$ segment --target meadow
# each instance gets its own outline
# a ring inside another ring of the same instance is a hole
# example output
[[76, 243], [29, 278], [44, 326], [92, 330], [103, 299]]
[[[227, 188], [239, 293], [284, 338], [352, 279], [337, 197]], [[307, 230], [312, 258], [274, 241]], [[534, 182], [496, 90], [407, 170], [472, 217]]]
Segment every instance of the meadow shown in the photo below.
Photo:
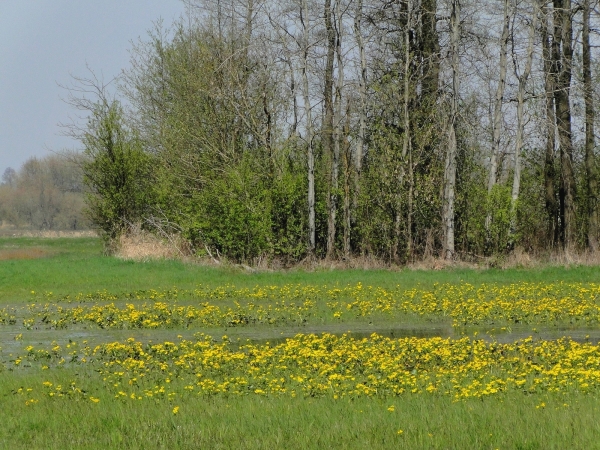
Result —
[[94, 238], [60, 239], [4, 238], [0, 240], [0, 346], [1, 448], [540, 448], [600, 448], [600, 281], [596, 267], [545, 267], [536, 269], [415, 271], [411, 270], [336, 270], [252, 272], [234, 267], [217, 268], [173, 261], [132, 262], [102, 255], [101, 243]]

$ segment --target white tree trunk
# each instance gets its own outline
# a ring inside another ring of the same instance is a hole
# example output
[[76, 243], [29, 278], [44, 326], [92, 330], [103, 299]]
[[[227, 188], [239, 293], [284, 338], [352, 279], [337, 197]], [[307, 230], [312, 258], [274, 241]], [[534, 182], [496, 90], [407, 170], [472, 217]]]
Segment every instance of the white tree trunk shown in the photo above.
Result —
[[[408, 0], [407, 5], [407, 23], [404, 34], [404, 78], [403, 107], [404, 129], [402, 155], [402, 164], [400, 184], [404, 183], [404, 177], [405, 171], [404, 167], [408, 167], [409, 177], [409, 182], [412, 188], [412, 144], [410, 122], [410, 113], [409, 109], [410, 103], [410, 65], [411, 61], [410, 52], [410, 34], [413, 24], [413, 8], [412, 1]], [[409, 188], [409, 210], [407, 216], [407, 255], [412, 254], [412, 190]], [[397, 226], [397, 234], [396, 239], [400, 240], [399, 231], [399, 226]], [[400, 211], [397, 211], [397, 225], [399, 221]], [[397, 203], [400, 204], [400, 198]]]
[[454, 220], [456, 172], [456, 159], [457, 151], [456, 128], [456, 123], [458, 112], [458, 98], [460, 85], [459, 72], [459, 57], [458, 50], [460, 38], [460, 0], [453, 0], [450, 20], [451, 28], [451, 60], [453, 83], [453, 90], [450, 119], [448, 126], [448, 141], [445, 162], [444, 185], [443, 221], [444, 235], [444, 259], [452, 259], [455, 253], [454, 236], [454, 232], [455, 220]]
[[535, 31], [537, 24], [538, 12], [536, 0], [533, 0], [533, 15], [529, 29], [528, 43], [525, 66], [523, 73], [519, 74], [517, 58], [513, 50], [513, 55], [515, 75], [518, 79], [517, 108], [517, 129], [515, 149], [513, 183], [511, 201], [511, 216], [510, 235], [511, 233], [510, 244], [512, 245], [516, 228], [516, 208], [520, 190], [521, 168], [520, 155], [523, 144], [524, 122], [524, 101], [526, 84], [532, 68], [534, 45]]
[[[339, 176], [339, 167], [341, 143], [344, 138], [343, 134], [342, 119], [342, 111], [344, 80], [344, 65], [342, 49], [343, 31], [343, 26], [341, 6], [341, 0], [336, 0], [335, 6], [336, 30], [336, 45], [335, 49], [337, 66], [337, 75], [334, 104], [334, 161], [332, 169], [332, 189], [334, 192], [334, 199], [336, 206], [338, 202]], [[347, 257], [349, 251], [349, 242], [344, 242], [344, 252]], [[336, 207], [332, 212], [334, 221], [336, 218]]]
[[[488, 184], [488, 195], [490, 195], [497, 181], [498, 160], [500, 148], [500, 142], [502, 122], [502, 110], [507, 71], [507, 48], [509, 36], [510, 15], [509, 6], [509, 0], [504, 0], [504, 14], [503, 29], [501, 37], [499, 73], [499, 79], [495, 98], [493, 124], [493, 137]], [[487, 212], [485, 224], [486, 234], [489, 235], [492, 218], [491, 212]]]
[[366, 128], [366, 94], [367, 72], [367, 67], [365, 49], [361, 28], [363, 9], [363, 0], [357, 0], [354, 27], [356, 41], [358, 46], [360, 61], [360, 75], [358, 79], [360, 104], [359, 113], [359, 128], [357, 138], [355, 154], [355, 163], [357, 178], [359, 178], [362, 167], [362, 162], [364, 151]]
[[308, 0], [302, 0], [301, 19], [301, 23], [303, 35], [303, 64], [302, 68], [303, 94], [303, 98], [305, 110], [306, 124], [307, 157], [308, 169], [308, 220], [309, 236], [308, 250], [309, 254], [313, 254], [315, 249], [316, 243], [315, 210], [315, 185], [314, 168], [315, 164], [313, 142], [313, 138], [314, 134], [313, 130], [311, 108], [309, 92], [308, 67], [309, 40], [308, 33]]

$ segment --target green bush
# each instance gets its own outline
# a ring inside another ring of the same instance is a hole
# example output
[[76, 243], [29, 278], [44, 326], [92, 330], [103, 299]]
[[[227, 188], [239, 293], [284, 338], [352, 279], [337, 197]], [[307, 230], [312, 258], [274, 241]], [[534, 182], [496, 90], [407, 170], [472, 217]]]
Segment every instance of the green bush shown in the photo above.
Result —
[[104, 235], [109, 240], [113, 239], [126, 228], [139, 221], [144, 217], [144, 213], [153, 202], [152, 175], [152, 161], [150, 156], [144, 152], [140, 141], [125, 125], [121, 105], [115, 101], [109, 104], [98, 102], [89, 119], [87, 129], [83, 137], [86, 160], [83, 165], [84, 175], [84, 182], [87, 187], [87, 211], [92, 222]]

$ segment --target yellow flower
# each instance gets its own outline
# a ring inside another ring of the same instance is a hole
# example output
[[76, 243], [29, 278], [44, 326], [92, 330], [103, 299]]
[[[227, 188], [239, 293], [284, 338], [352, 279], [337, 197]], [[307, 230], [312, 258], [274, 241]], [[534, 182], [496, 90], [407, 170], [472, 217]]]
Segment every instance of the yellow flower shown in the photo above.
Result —
[[402, 435], [404, 431], [401, 429], [400, 428], [397, 432], [398, 435]]
[[172, 411], [172, 412], [174, 415], [178, 414], [179, 410], [179, 406], [175, 406]]
[[395, 406], [393, 405], [390, 406], [386, 409], [390, 412], [394, 412], [395, 410]]

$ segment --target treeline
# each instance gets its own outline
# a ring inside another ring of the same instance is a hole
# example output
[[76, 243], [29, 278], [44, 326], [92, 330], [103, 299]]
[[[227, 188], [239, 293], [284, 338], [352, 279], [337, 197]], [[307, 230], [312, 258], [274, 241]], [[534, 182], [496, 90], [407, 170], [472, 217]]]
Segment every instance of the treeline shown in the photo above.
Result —
[[[133, 46], [131, 64], [119, 79], [118, 93], [112, 97], [98, 80], [77, 79], [72, 104], [90, 113], [86, 127], [71, 129], [82, 142], [88, 158], [84, 168], [92, 220], [110, 240], [133, 224], [164, 234], [180, 233], [196, 250], [244, 262], [268, 256], [292, 262], [308, 257], [335, 258], [369, 255], [399, 264], [431, 254], [450, 259], [505, 253], [519, 246], [529, 251], [598, 248], [598, 172], [594, 130], [598, 64], [593, 55], [598, 17], [591, 0], [505, 0], [501, 2], [465, 0], [222, 0], [187, 1], [187, 15], [167, 29], [158, 24], [148, 36]], [[76, 94], [83, 91], [96, 94], [96, 102]]]
[[3, 173], [0, 185], [0, 224], [5, 224], [17, 229], [46, 230], [80, 230], [89, 229], [91, 224], [84, 214], [84, 188], [81, 155], [59, 156], [53, 155], [42, 158], [29, 158], [18, 171], [9, 167]]

